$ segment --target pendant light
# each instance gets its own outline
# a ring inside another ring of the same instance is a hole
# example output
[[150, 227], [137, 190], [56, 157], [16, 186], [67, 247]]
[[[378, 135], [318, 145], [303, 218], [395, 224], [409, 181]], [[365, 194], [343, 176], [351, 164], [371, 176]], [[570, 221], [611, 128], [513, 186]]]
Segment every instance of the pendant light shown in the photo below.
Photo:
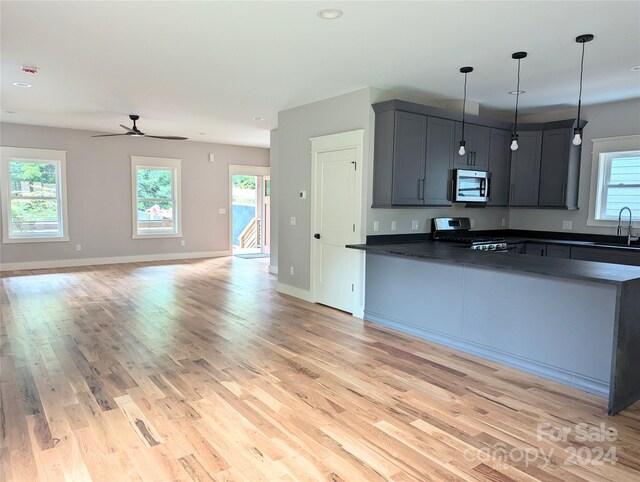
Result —
[[462, 133], [460, 143], [459, 142], [460, 147], [458, 153], [461, 156], [465, 155], [466, 152], [465, 147], [465, 140], [464, 136], [465, 132], [465, 117], [466, 107], [467, 85], [467, 74], [473, 72], [473, 67], [468, 66], [460, 68], [460, 72], [464, 74], [464, 90], [462, 118]]
[[516, 100], [515, 108], [514, 123], [513, 133], [512, 131], [510, 150], [514, 151], [518, 149], [517, 120], [518, 122], [518, 109], [520, 90], [520, 72], [521, 60], [527, 57], [527, 52], [516, 52], [512, 54], [512, 59], [518, 60], [517, 77]]
[[582, 44], [582, 52], [580, 70], [580, 81], [579, 92], [578, 111], [576, 123], [576, 127], [574, 129], [574, 137], [572, 143], [577, 146], [582, 144], [582, 129], [580, 126], [581, 102], [583, 81], [584, 59], [585, 49], [585, 44], [593, 40], [595, 35], [591, 34], [584, 34], [576, 37], [575, 41]]

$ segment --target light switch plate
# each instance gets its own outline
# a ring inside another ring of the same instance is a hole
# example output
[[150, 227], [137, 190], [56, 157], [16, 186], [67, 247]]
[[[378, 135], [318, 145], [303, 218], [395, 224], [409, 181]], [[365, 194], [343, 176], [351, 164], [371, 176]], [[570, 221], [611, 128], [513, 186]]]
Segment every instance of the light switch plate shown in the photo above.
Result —
[[373, 231], [375, 232], [379, 232], [380, 227], [379, 226], [379, 221], [374, 221], [373, 224]]
[[213, 153], [209, 153], [209, 155], [208, 159], [210, 163], [214, 163], [215, 159], [215, 157]]
[[391, 221], [391, 231], [396, 231], [397, 229], [397, 222], [395, 221]]
[[291, 226], [295, 226], [296, 224], [296, 217], [293, 217], [293, 215], [290, 219], [290, 224]]
[[564, 220], [562, 224], [562, 229], [565, 230], [572, 230], [572, 221], [568, 220]]
[[226, 214], [226, 208], [219, 208], [218, 211], [219, 214]]
[[470, 218], [470, 227], [473, 228], [475, 227], [475, 220], [472, 218]]
[[412, 222], [411, 229], [414, 230], [414, 231], [419, 229], [419, 221], [417, 220], [412, 220]]

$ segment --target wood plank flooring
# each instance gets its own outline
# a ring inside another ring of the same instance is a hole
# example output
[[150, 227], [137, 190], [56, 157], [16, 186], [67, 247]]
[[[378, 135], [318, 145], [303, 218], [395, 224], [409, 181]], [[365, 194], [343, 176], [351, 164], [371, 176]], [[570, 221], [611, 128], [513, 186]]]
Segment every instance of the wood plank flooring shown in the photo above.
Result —
[[[1, 283], [1, 339], [0, 480], [191, 481], [422, 481], [426, 480], [521, 481], [640, 481], [640, 409], [637, 405], [610, 419], [605, 413], [606, 400], [528, 374], [380, 328], [337, 311], [275, 293], [275, 279], [268, 274], [265, 260], [223, 258], [188, 262], [131, 264], [4, 274]], [[602, 427], [614, 441], [584, 440], [584, 433], [595, 435]], [[548, 437], [569, 429], [566, 439]]]

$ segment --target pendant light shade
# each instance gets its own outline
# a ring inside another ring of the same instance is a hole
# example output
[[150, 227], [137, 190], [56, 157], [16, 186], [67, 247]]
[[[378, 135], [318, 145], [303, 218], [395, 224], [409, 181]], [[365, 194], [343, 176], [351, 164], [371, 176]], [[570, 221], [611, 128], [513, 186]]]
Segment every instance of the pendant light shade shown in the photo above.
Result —
[[466, 107], [467, 85], [467, 74], [473, 72], [473, 67], [468, 66], [460, 68], [460, 72], [464, 74], [464, 93], [463, 97], [462, 126], [462, 130], [461, 139], [459, 145], [460, 145], [459, 149], [458, 154], [462, 156], [466, 154], [465, 144], [465, 119]]
[[577, 146], [582, 144], [582, 129], [580, 126], [581, 102], [583, 82], [584, 61], [585, 49], [585, 44], [593, 40], [595, 35], [591, 34], [583, 34], [576, 37], [575, 42], [582, 44], [582, 51], [580, 69], [579, 94], [578, 107], [578, 111], [577, 115], [576, 126], [574, 129], [574, 137], [572, 143]]
[[512, 54], [512, 59], [516, 60], [518, 61], [517, 74], [516, 101], [515, 105], [514, 124], [513, 130], [512, 132], [510, 149], [514, 151], [518, 149], [518, 137], [517, 130], [518, 116], [519, 96], [521, 91], [520, 88], [520, 74], [521, 60], [527, 57], [527, 52], [516, 52]]

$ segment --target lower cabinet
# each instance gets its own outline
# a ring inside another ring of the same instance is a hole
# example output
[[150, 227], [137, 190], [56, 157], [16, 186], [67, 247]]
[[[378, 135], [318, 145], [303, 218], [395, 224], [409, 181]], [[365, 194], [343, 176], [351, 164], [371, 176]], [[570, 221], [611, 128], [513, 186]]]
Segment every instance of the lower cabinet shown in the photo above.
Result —
[[531, 243], [525, 243], [525, 250], [524, 254], [536, 256], [546, 256], [547, 246], [543, 244]]
[[582, 247], [574, 246], [571, 250], [571, 259], [593, 261], [618, 264], [622, 264], [640, 266], [640, 250], [636, 251], [629, 251], [612, 249], [589, 247]]
[[546, 245], [546, 256], [549, 257], [559, 258], [570, 259], [571, 255], [571, 246], [561, 245]]

